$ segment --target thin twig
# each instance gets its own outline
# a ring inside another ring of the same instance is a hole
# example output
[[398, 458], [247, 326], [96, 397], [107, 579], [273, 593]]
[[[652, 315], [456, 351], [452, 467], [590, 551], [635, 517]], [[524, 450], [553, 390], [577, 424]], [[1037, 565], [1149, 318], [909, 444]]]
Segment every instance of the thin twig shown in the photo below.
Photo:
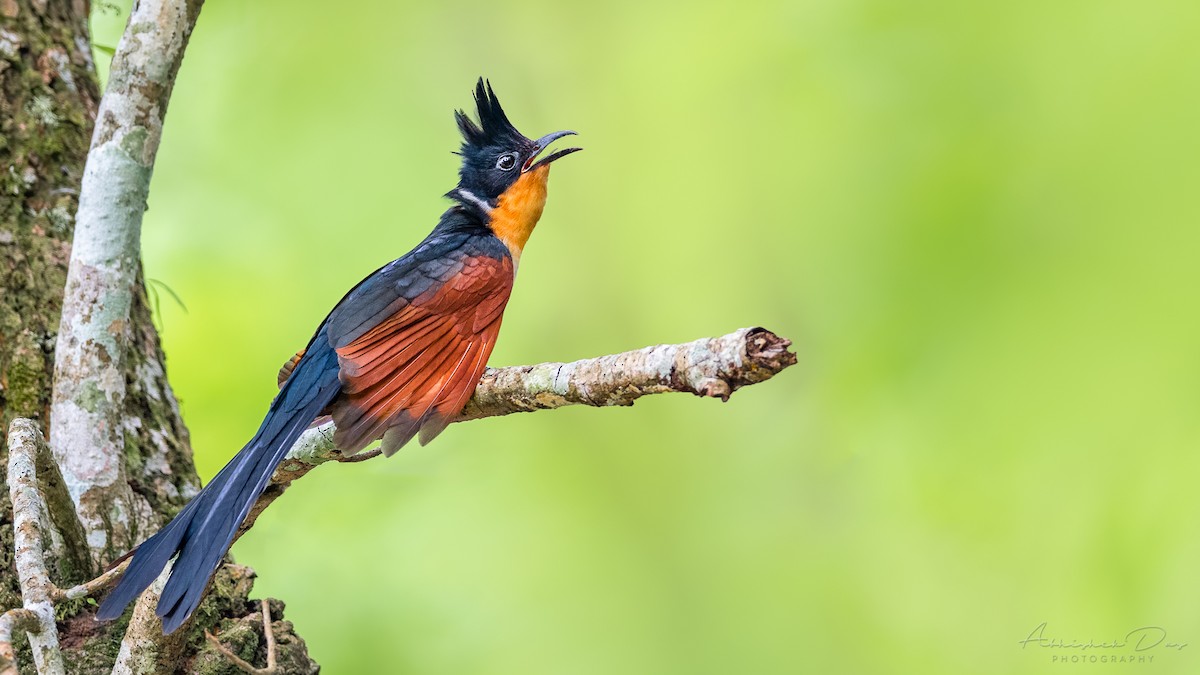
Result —
[[267, 652], [267, 665], [265, 670], [261, 675], [272, 675], [276, 669], [276, 654], [275, 639], [269, 605], [268, 599], [262, 599], [263, 629]]
[[205, 635], [208, 641], [235, 666], [249, 675], [274, 675], [276, 671], [276, 648], [268, 600], [264, 598], [261, 602], [261, 610], [263, 622], [263, 632], [266, 643], [267, 657], [267, 664], [265, 668], [257, 668], [242, 659], [224, 646], [216, 636], [206, 630]]
[[8, 479], [14, 519], [14, 538], [15, 562], [21, 589], [24, 608], [37, 616], [40, 630], [27, 631], [38, 675], [61, 675], [65, 670], [58, 638], [51, 595], [53, 588], [45, 563], [41, 529], [42, 516], [48, 512], [38, 489], [36, 467], [38, 454], [49, 452], [41, 433], [33, 421], [22, 418], [13, 419], [8, 431]]
[[94, 579], [64, 590], [56, 587], [52, 588], [50, 594], [51, 600], [56, 603], [66, 600], [72, 600], [91, 597], [104, 590], [123, 574], [129, 563], [129, 558], [126, 558]]

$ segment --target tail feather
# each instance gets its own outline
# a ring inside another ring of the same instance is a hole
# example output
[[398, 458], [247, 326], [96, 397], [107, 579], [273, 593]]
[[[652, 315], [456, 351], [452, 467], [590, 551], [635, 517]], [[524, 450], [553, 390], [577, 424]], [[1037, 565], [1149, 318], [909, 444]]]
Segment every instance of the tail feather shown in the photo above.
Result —
[[163, 620], [164, 632], [171, 633], [185, 622], [199, 604], [209, 580], [232, 543], [239, 527], [266, 486], [275, 469], [300, 435], [339, 392], [337, 356], [325, 339], [323, 326], [276, 399], [255, 436], [172, 521], [138, 547], [120, 583], [101, 604], [96, 618], [103, 620], [115, 618], [160, 574], [173, 556], [176, 560], [157, 607], [157, 613]]
[[224, 487], [228, 490], [223, 496], [219, 493], [209, 501], [206, 518], [194, 517], [188, 528], [188, 534], [170, 578], [162, 593], [157, 612], [163, 619], [165, 632], [172, 632], [188, 618], [200, 601], [208, 580], [231, 545], [239, 527], [245, 519], [257, 498], [265, 488], [273, 472], [297, 438], [307, 427], [310, 420], [295, 421], [281, 433], [282, 443], [263, 444], [260, 451], [248, 456], [245, 468], [230, 475], [245, 478], [229, 480]]
[[117, 618], [124, 611], [125, 607], [135, 599], [154, 581], [177, 551], [188, 524], [195, 513], [199, 500], [193, 500], [169, 523], [137, 547], [119, 583], [105, 599], [97, 613], [97, 620], [107, 620]]

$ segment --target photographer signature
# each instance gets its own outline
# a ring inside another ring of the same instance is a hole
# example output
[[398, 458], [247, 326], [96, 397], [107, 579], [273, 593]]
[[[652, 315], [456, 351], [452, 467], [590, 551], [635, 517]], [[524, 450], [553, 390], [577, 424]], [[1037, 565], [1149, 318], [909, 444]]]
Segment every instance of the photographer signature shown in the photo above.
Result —
[[1116, 650], [1132, 647], [1134, 652], [1143, 652], [1159, 647], [1169, 649], [1182, 650], [1188, 643], [1168, 642], [1166, 629], [1156, 626], [1146, 626], [1130, 630], [1123, 638], [1106, 641], [1089, 640], [1085, 642], [1045, 636], [1048, 622], [1042, 622], [1024, 639], [1019, 642], [1023, 649], [1030, 646], [1049, 648], [1086, 650], [1097, 649], [1109, 649]]

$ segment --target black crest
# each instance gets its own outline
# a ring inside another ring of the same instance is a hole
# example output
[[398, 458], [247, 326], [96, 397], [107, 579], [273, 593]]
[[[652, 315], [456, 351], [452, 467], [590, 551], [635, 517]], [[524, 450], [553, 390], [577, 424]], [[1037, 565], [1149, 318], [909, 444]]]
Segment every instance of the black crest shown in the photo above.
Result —
[[463, 151], [491, 146], [519, 146], [530, 142], [509, 121], [489, 82], [479, 78], [474, 95], [479, 121], [477, 125], [463, 110], [456, 110], [455, 117], [459, 128], [464, 138]]
[[[537, 150], [535, 143], [521, 134], [509, 121], [489, 83], [480, 78], [474, 92], [479, 122], [475, 122], [462, 110], [456, 111], [455, 118], [464, 140], [458, 154], [462, 156], [458, 191], [463, 191], [489, 202], [495, 199], [520, 176], [522, 163]], [[449, 194], [454, 198], [455, 190]]]

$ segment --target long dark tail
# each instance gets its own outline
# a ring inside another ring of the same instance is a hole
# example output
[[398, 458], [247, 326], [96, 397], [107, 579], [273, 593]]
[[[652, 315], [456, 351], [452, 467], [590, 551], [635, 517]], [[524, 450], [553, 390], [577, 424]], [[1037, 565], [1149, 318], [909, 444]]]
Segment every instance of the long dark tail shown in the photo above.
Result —
[[178, 555], [157, 607], [157, 615], [162, 618], [165, 633], [171, 633], [185, 621], [197, 607], [210, 578], [231, 545], [238, 529], [280, 462], [300, 435], [340, 391], [336, 353], [328, 344], [322, 327], [276, 398], [254, 437], [173, 520], [137, 548], [120, 582], [101, 604], [96, 617], [102, 620], [115, 618], [158, 577], [172, 557]]

